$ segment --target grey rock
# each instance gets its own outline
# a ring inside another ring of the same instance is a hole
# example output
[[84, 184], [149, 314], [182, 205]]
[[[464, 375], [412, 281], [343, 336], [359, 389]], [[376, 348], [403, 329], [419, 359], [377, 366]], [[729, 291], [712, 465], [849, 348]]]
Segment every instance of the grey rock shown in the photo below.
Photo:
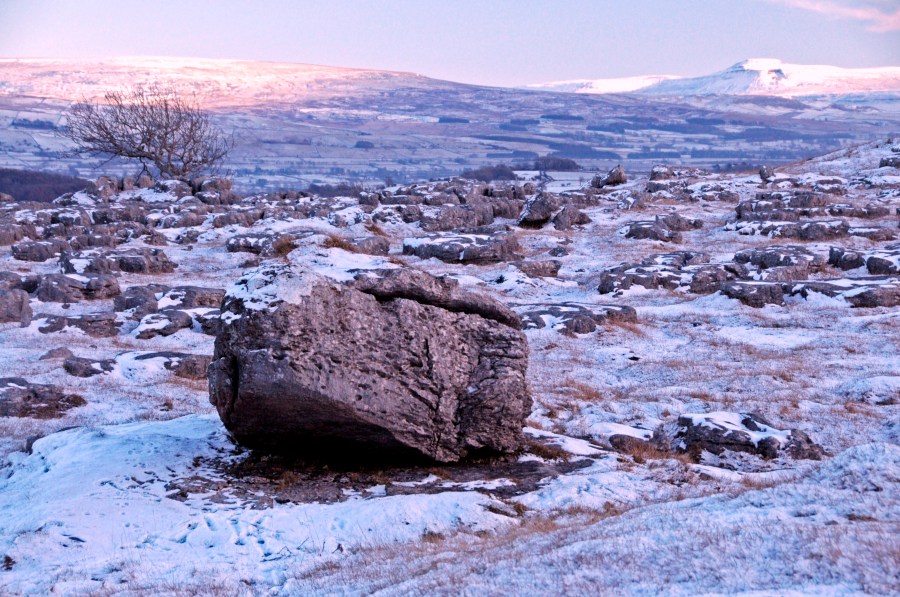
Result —
[[15, 322], [19, 323], [24, 327], [30, 323], [33, 315], [29, 300], [29, 296], [24, 290], [18, 289], [0, 289], [0, 323], [6, 323]]
[[676, 213], [656, 216], [655, 221], [656, 223], [676, 232], [683, 232], [703, 228], [703, 221], [693, 218], [686, 218]]
[[67, 241], [58, 239], [48, 239], [50, 240], [32, 241], [25, 241], [11, 246], [12, 254], [15, 259], [22, 261], [42, 262], [56, 257], [64, 251], [70, 250], [71, 246]]
[[37, 329], [41, 333], [52, 333], [61, 331], [68, 327], [79, 329], [91, 337], [115, 337], [118, 333], [118, 323], [114, 313], [97, 313], [70, 317], [53, 315], [38, 315], [35, 319], [44, 319], [45, 323]]
[[38, 299], [45, 302], [53, 302], [70, 303], [82, 300], [95, 300], [116, 297], [120, 292], [120, 287], [115, 276], [103, 274], [93, 274], [75, 277], [62, 274], [49, 274], [42, 277], [38, 286], [36, 293]]
[[73, 376], [85, 378], [107, 373], [111, 371], [115, 368], [115, 360], [109, 359], [98, 360], [74, 356], [67, 358], [62, 365], [66, 372]]
[[878, 276], [837, 280], [826, 280], [804, 281], [787, 285], [787, 292], [793, 296], [801, 296], [806, 299], [810, 293], [817, 293], [836, 298], [842, 298], [854, 307], [861, 308], [890, 307], [900, 306], [900, 281], [896, 277]]
[[661, 241], [666, 242], [681, 243], [683, 239], [679, 232], [671, 230], [665, 225], [657, 221], [635, 221], [628, 223], [624, 237], [628, 238]]
[[692, 415], [679, 417], [676, 439], [680, 440], [681, 450], [698, 456], [703, 450], [720, 456], [727, 451], [755, 454], [765, 459], [772, 459], [786, 456], [796, 459], [806, 459], [819, 460], [826, 455], [825, 451], [811, 440], [807, 434], [798, 430], [789, 430], [786, 440], [784, 431], [775, 429], [759, 415], [742, 413], [735, 417], [740, 423], [714, 416]]
[[177, 332], [182, 329], [188, 329], [192, 327], [193, 323], [193, 319], [190, 314], [174, 309], [166, 309], [146, 316], [142, 318], [137, 330], [136, 339], [148, 339], [159, 336], [169, 336]]
[[26, 417], [38, 419], [60, 418], [67, 410], [85, 405], [86, 401], [79, 395], [68, 393], [56, 386], [52, 385], [33, 384], [22, 378], [0, 378], [0, 417]]
[[[268, 309], [247, 308], [240, 295], [227, 297], [222, 308], [229, 322], [217, 338], [213, 362], [209, 372], [210, 398], [225, 424], [238, 440], [253, 447], [279, 451], [303, 449], [325, 455], [339, 451], [365, 450], [397, 455], [418, 455], [449, 463], [477, 451], [513, 451], [521, 445], [523, 420], [530, 412], [531, 400], [525, 376], [528, 350], [524, 335], [516, 327], [482, 315], [509, 311], [491, 299], [467, 294], [450, 281], [433, 278], [423, 272], [390, 274], [388, 282], [378, 282], [376, 273], [361, 274], [355, 282], [340, 285], [293, 266], [265, 265], [253, 274], [254, 287], [262, 288], [268, 279], [275, 289]], [[304, 288], [303, 293], [280, 294], [278, 288]], [[475, 305], [479, 313], [469, 312], [468, 305]], [[444, 309], [441, 304], [453, 305], [456, 310]], [[235, 288], [250, 282], [246, 277]]]
[[511, 264], [531, 278], [545, 277], [556, 278], [563, 262], [555, 260], [529, 261], [524, 261], [514, 262]]
[[831, 247], [829, 253], [829, 264], [844, 270], [855, 269], [866, 266], [866, 260], [862, 252], [856, 251], [852, 251], [839, 247]]
[[66, 359], [75, 355], [67, 348], [63, 347], [59, 347], [50, 350], [45, 353], [39, 357], [39, 360], [45, 360]]
[[744, 304], [756, 308], [760, 308], [768, 304], [784, 304], [784, 295], [781, 284], [774, 282], [740, 281], [734, 281], [723, 284], [720, 289], [725, 296], [738, 300]]
[[559, 304], [539, 305], [522, 305], [516, 308], [522, 318], [524, 330], [535, 329], [545, 329], [549, 317], [555, 322], [554, 328], [565, 334], [587, 334], [593, 332], [607, 321], [637, 321], [636, 311], [633, 307], [618, 305], [601, 305], [568, 302]]
[[155, 313], [158, 309], [157, 294], [163, 294], [169, 291], [169, 287], [160, 285], [150, 285], [146, 286], [133, 286], [128, 288], [115, 298], [114, 304], [114, 308], [116, 312], [132, 310], [131, 319], [139, 320], [148, 314]]
[[603, 188], [609, 186], [615, 186], [623, 184], [627, 182], [627, 177], [623, 167], [620, 165], [612, 169], [604, 176], [596, 175], [591, 182], [591, 186], [595, 188]]
[[579, 209], [570, 204], [566, 204], [552, 219], [552, 224], [556, 230], [564, 231], [569, 230], [574, 226], [579, 226], [591, 223], [591, 219]]
[[447, 262], [478, 263], [504, 262], [514, 260], [519, 256], [520, 248], [515, 234], [505, 232], [491, 234], [462, 234], [458, 235], [446, 234], [431, 235], [426, 237], [404, 240], [403, 247], [403, 254], [418, 256], [423, 259], [434, 258]]

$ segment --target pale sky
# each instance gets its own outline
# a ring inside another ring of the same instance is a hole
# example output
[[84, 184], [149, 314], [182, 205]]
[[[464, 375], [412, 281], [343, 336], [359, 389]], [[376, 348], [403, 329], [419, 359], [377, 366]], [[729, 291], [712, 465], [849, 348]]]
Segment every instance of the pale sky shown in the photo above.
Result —
[[489, 85], [518, 85], [558, 80], [657, 74], [698, 75], [718, 71], [749, 57], [780, 58], [788, 62], [852, 67], [900, 65], [900, 0], [309, 0], [0, 0], [0, 57], [96, 57], [150, 55], [265, 60], [415, 72], [435, 78]]

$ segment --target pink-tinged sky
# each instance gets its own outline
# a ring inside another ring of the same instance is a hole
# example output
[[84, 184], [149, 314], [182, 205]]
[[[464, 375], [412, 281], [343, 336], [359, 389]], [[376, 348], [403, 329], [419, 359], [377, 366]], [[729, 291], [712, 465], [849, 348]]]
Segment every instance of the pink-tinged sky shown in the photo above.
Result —
[[516, 85], [557, 80], [653, 74], [699, 75], [721, 70], [747, 57], [773, 57], [800, 64], [829, 64], [847, 67], [900, 66], [900, 0], [255, 0], [0, 0], [0, 56], [83, 57], [151, 55], [268, 60], [415, 72], [438, 78], [491, 85]]

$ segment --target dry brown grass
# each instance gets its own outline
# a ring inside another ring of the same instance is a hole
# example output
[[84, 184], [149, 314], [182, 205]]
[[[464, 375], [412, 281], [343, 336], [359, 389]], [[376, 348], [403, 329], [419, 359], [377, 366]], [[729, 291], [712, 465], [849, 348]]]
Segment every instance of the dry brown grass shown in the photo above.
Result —
[[322, 244], [322, 248], [338, 248], [353, 253], [359, 253], [358, 249], [346, 239], [338, 235], [329, 232]]
[[374, 235], [383, 237], [390, 238], [390, 235], [375, 221], [370, 220], [366, 222], [365, 227], [367, 231]]
[[526, 451], [547, 461], [562, 461], [566, 462], [570, 460], [571, 454], [554, 443], [541, 441], [534, 438], [528, 438], [526, 444]]
[[273, 242], [272, 247], [273, 252], [277, 257], [284, 258], [292, 251], [296, 248], [295, 243], [295, 238], [290, 235], [281, 235]]

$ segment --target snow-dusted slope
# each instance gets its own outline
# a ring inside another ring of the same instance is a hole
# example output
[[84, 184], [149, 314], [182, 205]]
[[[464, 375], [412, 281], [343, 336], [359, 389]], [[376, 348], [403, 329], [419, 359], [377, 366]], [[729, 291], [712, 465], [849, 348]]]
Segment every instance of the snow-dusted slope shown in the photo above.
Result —
[[900, 92], [900, 67], [852, 69], [821, 65], [799, 65], [786, 63], [776, 59], [750, 59], [739, 63], [726, 70], [707, 76], [664, 81], [641, 90], [642, 93], [661, 95], [761, 95], [784, 96], [837, 95], [878, 92]]
[[647, 76], [639, 76], [603, 79], [580, 79], [528, 85], [527, 88], [548, 91], [592, 94], [625, 93], [637, 91], [667, 80], [675, 80], [681, 77], [669, 75], [651, 75]]
[[853, 69], [821, 65], [805, 65], [789, 64], [777, 59], [748, 59], [722, 71], [704, 76], [687, 78], [663, 75], [605, 79], [564, 81], [532, 85], [528, 88], [552, 91], [594, 94], [637, 92], [642, 94], [684, 96], [709, 95], [765, 95], [786, 97], [820, 95], [840, 95], [864, 93], [900, 92], [900, 67], [865, 68]]
[[410, 73], [331, 67], [303, 64], [191, 58], [147, 57], [124, 57], [107, 59], [0, 59], [0, 95], [24, 95], [69, 100], [76, 98], [97, 98], [111, 89], [128, 89], [136, 85], [148, 86], [155, 84], [173, 85], [179, 90], [197, 94], [201, 102], [208, 106], [239, 106], [293, 101], [300, 97], [336, 95], [346, 94], [362, 88], [399, 87], [439, 85], [443, 82]]

